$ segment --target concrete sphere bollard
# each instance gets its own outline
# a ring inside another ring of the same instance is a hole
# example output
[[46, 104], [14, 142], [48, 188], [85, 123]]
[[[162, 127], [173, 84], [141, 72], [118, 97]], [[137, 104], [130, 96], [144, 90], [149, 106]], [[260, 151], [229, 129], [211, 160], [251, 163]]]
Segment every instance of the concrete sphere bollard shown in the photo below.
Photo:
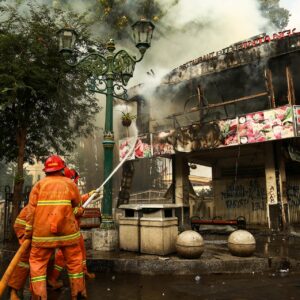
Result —
[[176, 249], [179, 255], [185, 258], [199, 258], [203, 252], [204, 250], [204, 241], [201, 235], [198, 233], [192, 230], [188, 230], [179, 234], [176, 241]]
[[233, 232], [229, 235], [228, 242], [228, 246], [229, 250], [232, 255], [242, 257], [246, 257], [251, 256], [254, 252], [256, 248], [256, 242], [254, 236], [249, 232], [245, 230], [237, 230]]

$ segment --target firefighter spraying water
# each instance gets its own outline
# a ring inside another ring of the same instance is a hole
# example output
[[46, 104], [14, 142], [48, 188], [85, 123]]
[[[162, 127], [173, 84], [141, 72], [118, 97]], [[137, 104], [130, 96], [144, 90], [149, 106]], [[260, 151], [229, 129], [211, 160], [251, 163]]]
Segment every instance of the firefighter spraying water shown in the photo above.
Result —
[[[77, 297], [87, 298], [85, 283], [85, 277], [94, 278], [95, 274], [87, 272], [86, 265], [86, 255], [83, 238], [79, 229], [79, 219], [88, 205], [94, 200], [105, 184], [123, 164], [135, 148], [136, 138], [132, 148], [98, 189], [81, 196], [76, 184], [79, 177], [76, 171], [67, 168], [64, 161], [57, 155], [50, 156], [45, 162], [44, 166], [45, 178], [36, 183], [31, 192], [28, 205], [24, 207], [15, 221], [14, 228], [21, 246], [5, 272], [0, 282], [0, 296], [2, 296], [7, 285], [11, 288], [10, 296], [12, 300], [20, 299], [17, 292], [24, 287], [30, 269], [30, 287], [32, 294], [32, 299], [47, 299], [47, 284], [56, 289], [62, 287], [62, 283], [57, 280], [62, 269], [66, 267], [70, 283], [72, 299], [77, 299]], [[50, 259], [55, 257], [54, 262]]]

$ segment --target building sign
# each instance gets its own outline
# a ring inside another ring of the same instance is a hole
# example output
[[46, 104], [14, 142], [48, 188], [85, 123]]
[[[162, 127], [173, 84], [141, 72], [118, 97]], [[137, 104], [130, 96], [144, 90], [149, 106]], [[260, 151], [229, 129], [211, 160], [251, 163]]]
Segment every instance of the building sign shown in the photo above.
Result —
[[264, 58], [272, 57], [292, 52], [300, 48], [300, 34], [295, 28], [268, 35], [264, 33], [243, 41], [231, 45], [221, 50], [204, 55], [186, 63], [174, 69], [163, 78], [163, 82], [169, 84], [174, 84], [197, 77], [221, 71], [236, 66], [248, 64], [256, 60], [260, 60]]
[[277, 108], [270, 110], [258, 112], [247, 114], [238, 118], [238, 132], [240, 144], [254, 143], [259, 142], [263, 142], [272, 140], [289, 138], [294, 137], [293, 112], [292, 107], [287, 105], [282, 107]]
[[234, 119], [224, 120], [220, 120], [218, 123], [218, 124], [222, 138], [221, 137], [222, 144], [219, 146], [225, 146], [236, 145], [239, 143], [238, 130], [238, 119], [236, 118]]
[[171, 130], [169, 131], [165, 131], [157, 133], [153, 133], [152, 135], [153, 147], [153, 156], [159, 156], [170, 155], [175, 154], [175, 151], [174, 146], [176, 142], [175, 130]]
[[[132, 153], [128, 156], [127, 160], [137, 159], [144, 158], [148, 158], [152, 157], [152, 149], [151, 136], [148, 132], [148, 134], [140, 135], [136, 138], [132, 137], [129, 137], [119, 140], [119, 159], [122, 160], [127, 155], [129, 151], [132, 151]], [[135, 142], [135, 144], [133, 152], [132, 149]]]
[[291, 29], [282, 31], [277, 33], [273, 33], [272, 35], [262, 34], [261, 34], [250, 39], [245, 41], [240, 42], [225, 48], [216, 52], [212, 52], [206, 55], [204, 55], [194, 60], [187, 63], [186, 65], [190, 64], [194, 65], [217, 57], [223, 55], [237, 51], [243, 50], [259, 46], [266, 43], [279, 40], [284, 38], [293, 36], [293, 35], [297, 34], [296, 29], [296, 28]]
[[212, 149], [237, 145], [263, 142], [296, 137], [296, 133], [300, 135], [300, 106], [295, 106], [285, 105], [285, 106], [263, 111], [246, 114], [233, 119], [221, 120], [214, 122], [203, 124], [194, 124], [180, 128], [139, 136], [137, 140], [131, 137], [126, 138], [119, 141], [120, 160], [124, 158], [136, 140], [135, 149], [128, 159], [143, 158], [148, 158], [154, 156], [167, 156], [175, 154], [177, 152], [183, 152], [187, 153], [207, 149]]
[[300, 136], [300, 105], [294, 105], [293, 108], [295, 123], [294, 122], [295, 132], [296, 136]]

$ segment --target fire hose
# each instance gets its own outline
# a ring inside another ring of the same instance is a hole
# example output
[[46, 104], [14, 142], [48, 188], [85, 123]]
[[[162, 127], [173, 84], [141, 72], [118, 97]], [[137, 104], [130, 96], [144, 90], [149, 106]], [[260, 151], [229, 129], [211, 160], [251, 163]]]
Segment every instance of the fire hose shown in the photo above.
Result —
[[25, 251], [30, 247], [31, 241], [32, 240], [26, 239], [19, 248], [9, 265], [6, 270], [0, 282], [0, 298], [1, 298], [6, 287], [9, 279], [13, 272], [20, 259], [20, 258], [24, 251]]
[[133, 152], [134, 151], [137, 140], [137, 137], [135, 137], [134, 140], [133, 145], [129, 150], [124, 157], [120, 162], [115, 168], [112, 172], [105, 180], [101, 185], [101, 186], [94, 191], [96, 192], [92, 194], [83, 205], [84, 208], [86, 208], [94, 199], [101, 190], [103, 187], [111, 178]]
[[[31, 242], [32, 241], [28, 239], [23, 242], [23, 243], [19, 248], [15, 255], [10, 263], [1, 279], [0, 284], [0, 298], [1, 298], [8, 283], [8, 281], [14, 270], [20, 259], [20, 258], [24, 251], [26, 251], [30, 246]], [[100, 187], [95, 190], [95, 194], [94, 192], [83, 205], [85, 209], [95, 198], [102, 188], [112, 177], [116, 172], [133, 152], [135, 148], [137, 137], [135, 137], [134, 141], [132, 146], [124, 157], [112, 172], [105, 180], [101, 185]]]

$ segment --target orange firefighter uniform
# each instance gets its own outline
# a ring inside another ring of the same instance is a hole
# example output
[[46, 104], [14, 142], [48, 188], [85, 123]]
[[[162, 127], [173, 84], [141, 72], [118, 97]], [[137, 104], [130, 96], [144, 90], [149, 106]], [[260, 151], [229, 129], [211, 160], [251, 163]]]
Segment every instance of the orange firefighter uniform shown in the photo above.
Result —
[[[55, 253], [55, 260], [53, 268], [49, 271], [48, 276], [48, 282], [51, 283], [57, 282], [58, 279], [65, 266], [65, 262], [62, 251], [59, 248]], [[80, 234], [80, 238], [79, 242], [83, 258], [82, 262], [84, 274], [90, 278], [94, 278], [96, 276], [92, 273], [89, 273], [87, 269], [86, 262], [86, 251], [84, 241], [82, 234]], [[83, 195], [82, 195], [81, 199], [82, 201], [79, 207], [75, 207], [73, 211], [79, 226], [80, 228], [80, 217], [82, 216], [82, 212], [80, 208], [83, 203], [88, 200], [88, 199], [94, 191], [91, 192]]]
[[[24, 287], [27, 277], [29, 274], [29, 262], [30, 248], [23, 252], [18, 263], [8, 281], [8, 287], [12, 288], [11, 295], [11, 299], [19, 299], [16, 294], [16, 291]], [[21, 211], [17, 217], [14, 224], [14, 230], [18, 239], [20, 246], [24, 242], [25, 238], [25, 230], [27, 210], [27, 205]]]
[[47, 299], [46, 282], [47, 264], [51, 256], [54, 252], [56, 248], [60, 248], [66, 261], [66, 265], [70, 282], [72, 298], [75, 298], [80, 293], [84, 296], [86, 295], [84, 277], [82, 265], [82, 255], [79, 243], [80, 235], [78, 224], [73, 213], [73, 208], [77, 207], [81, 201], [81, 196], [75, 183], [68, 178], [58, 175], [54, 175], [46, 177], [38, 182], [33, 188], [30, 194], [26, 224], [26, 237], [32, 236], [32, 240], [30, 258], [31, 287], [34, 295], [42, 297], [42, 299]]

